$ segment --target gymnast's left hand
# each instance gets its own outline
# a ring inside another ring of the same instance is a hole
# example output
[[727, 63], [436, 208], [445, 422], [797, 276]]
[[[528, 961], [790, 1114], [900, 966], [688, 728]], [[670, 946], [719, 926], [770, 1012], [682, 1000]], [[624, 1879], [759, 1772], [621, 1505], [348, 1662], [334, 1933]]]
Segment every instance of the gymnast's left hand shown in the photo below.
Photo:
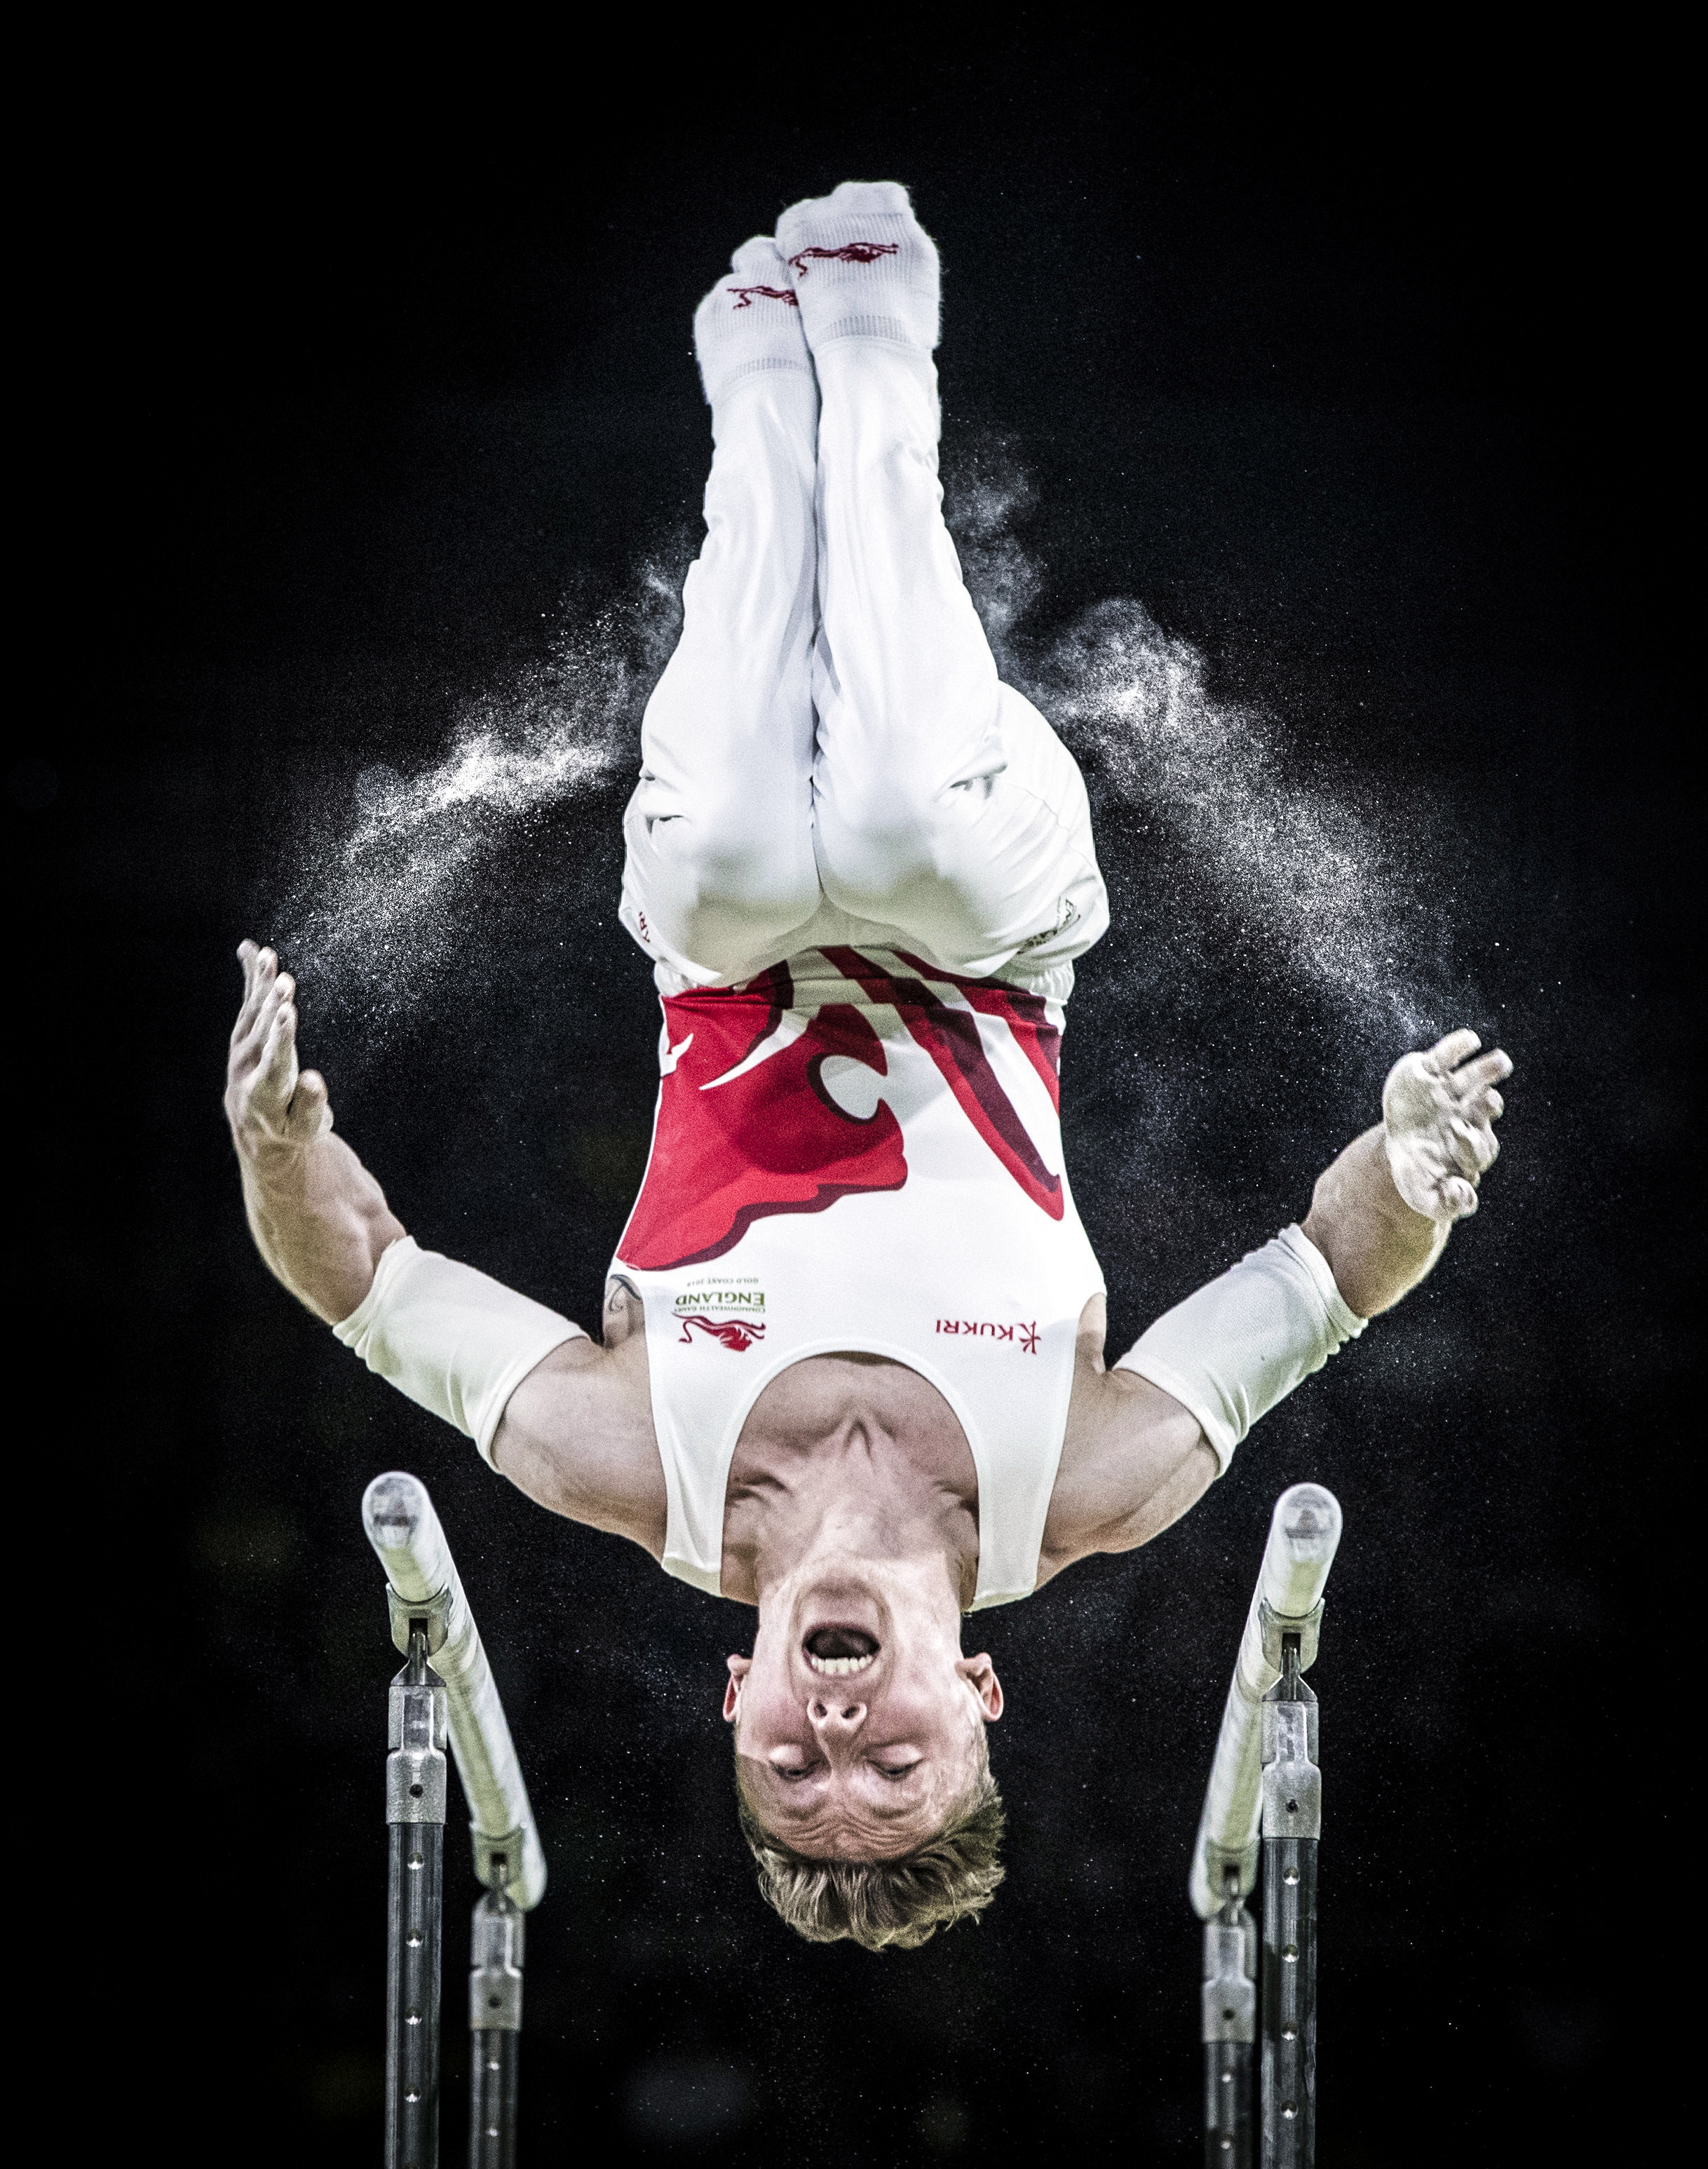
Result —
[[1498, 1085], [1513, 1072], [1510, 1058], [1499, 1049], [1477, 1057], [1482, 1042], [1476, 1032], [1464, 1029], [1448, 1035], [1427, 1052], [1406, 1054], [1390, 1071], [1383, 1091], [1384, 1138], [1387, 1160], [1396, 1189], [1411, 1209], [1444, 1227], [1477, 1210], [1478, 1185], [1500, 1149], [1493, 1126], [1505, 1107]]

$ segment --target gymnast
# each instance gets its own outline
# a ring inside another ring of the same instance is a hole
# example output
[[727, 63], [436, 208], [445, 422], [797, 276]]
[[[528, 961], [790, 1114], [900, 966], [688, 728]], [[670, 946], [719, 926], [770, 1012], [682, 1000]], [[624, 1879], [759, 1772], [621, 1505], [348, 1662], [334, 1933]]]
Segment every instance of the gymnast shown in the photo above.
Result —
[[621, 920], [652, 963], [662, 1003], [661, 1079], [649, 1164], [607, 1279], [601, 1338], [410, 1237], [333, 1121], [325, 1080], [298, 1065], [296, 987], [272, 951], [248, 942], [225, 1096], [253, 1239], [276, 1277], [385, 1379], [470, 1436], [489, 1465], [547, 1509], [641, 1544], [669, 1574], [757, 1611], [750, 1653], [729, 1655], [721, 1708], [734, 1739], [738, 1813], [768, 1900], [804, 1937], [908, 1948], [992, 1900], [1003, 1819], [986, 1746], [1004, 1694], [988, 1655], [962, 1653], [963, 1615], [1029, 1596], [1080, 1558], [1142, 1545], [1193, 1506], [1258, 1419], [1430, 1271], [1493, 1159], [1508, 1058], [1463, 1030], [1396, 1063], [1375, 1122], [1326, 1168], [1305, 1216], [1177, 1306], [1105, 1368], [1104, 1281], [1072, 1198], [1059, 1134], [1059, 1050], [1075, 963], [1109, 924], [1083, 778], [1050, 724], [998, 675], [942, 519], [938, 469], [939, 258], [899, 184], [847, 183], [742, 246], [695, 313], [694, 339], [716, 445], [680, 642], [645, 711], [640, 779], [626, 812]]

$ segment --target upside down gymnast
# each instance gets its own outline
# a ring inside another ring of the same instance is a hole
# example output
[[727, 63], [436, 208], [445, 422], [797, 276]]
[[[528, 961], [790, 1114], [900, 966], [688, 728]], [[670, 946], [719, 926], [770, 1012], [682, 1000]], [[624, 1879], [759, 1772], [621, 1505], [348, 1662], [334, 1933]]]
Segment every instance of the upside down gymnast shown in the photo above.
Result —
[[1045, 718], [999, 678], [941, 517], [937, 461], [938, 257], [897, 184], [846, 184], [739, 249], [694, 322], [716, 447], [680, 642], [645, 712], [641, 779], [626, 812], [622, 922], [653, 963], [663, 1012], [660, 1090], [648, 1169], [609, 1273], [601, 1337], [416, 1242], [333, 1123], [325, 1081], [297, 1064], [295, 982], [250, 941], [225, 1095], [253, 1235], [271, 1271], [378, 1373], [471, 1437], [489, 1465], [548, 1509], [640, 1543], [672, 1575], [758, 1611], [751, 1654], [729, 1656], [722, 1708], [734, 1737], [738, 1811], [768, 1900], [805, 1937], [907, 1948], [992, 1900], [1003, 1820], [985, 1738], [1004, 1695], [988, 1655], [962, 1654], [963, 1615], [1028, 1596], [1081, 1558], [1143, 1544], [1197, 1500], [1256, 1420], [1430, 1271], [1492, 1161], [1508, 1058], [1462, 1031], [1396, 1063], [1375, 1123], [1320, 1175], [1306, 1216], [1168, 1313], [1106, 1369], [1104, 1285], [1062, 1168], [1057, 1057], [1074, 965], [1109, 924], [1082, 777]]

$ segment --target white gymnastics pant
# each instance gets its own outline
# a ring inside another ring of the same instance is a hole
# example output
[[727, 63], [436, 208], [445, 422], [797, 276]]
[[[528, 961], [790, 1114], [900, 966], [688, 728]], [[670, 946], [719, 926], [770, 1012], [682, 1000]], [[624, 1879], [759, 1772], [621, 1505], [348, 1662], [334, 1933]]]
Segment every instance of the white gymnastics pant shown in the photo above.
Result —
[[773, 367], [741, 378], [717, 402], [704, 546], [685, 583], [684, 632], [643, 719], [641, 779], [626, 813], [622, 921], [647, 953], [683, 984], [734, 983], [821, 941], [881, 940], [976, 977], [1003, 970], [1065, 996], [1072, 962], [1106, 930], [1109, 909], [1093, 849], [1085, 790], [1075, 763], [1038, 711], [1000, 680], [941, 515], [934, 372], [928, 355], [885, 341], [849, 338], [825, 348], [816, 369]]

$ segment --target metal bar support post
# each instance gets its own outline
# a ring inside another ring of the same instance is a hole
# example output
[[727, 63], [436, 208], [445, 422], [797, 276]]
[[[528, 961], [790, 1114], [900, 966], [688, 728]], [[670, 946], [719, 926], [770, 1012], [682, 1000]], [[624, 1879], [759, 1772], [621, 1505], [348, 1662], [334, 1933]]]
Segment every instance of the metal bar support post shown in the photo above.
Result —
[[386, 2134], [387, 2169], [437, 2169], [444, 1833], [447, 1794], [447, 1699], [444, 1686], [428, 1668], [426, 1624], [418, 1622], [409, 1633], [407, 1661], [391, 1682], [389, 1702], [389, 1751], [386, 1761], [386, 1815], [389, 1830], [387, 2035]]
[[386, 1804], [391, 1836], [388, 2017], [387, 2169], [437, 2169], [443, 1847], [449, 1744], [470, 1809], [474, 1873], [486, 1889], [473, 1913], [471, 1997], [471, 2169], [514, 2169], [524, 1914], [544, 1894], [547, 1869], [510, 1731], [483, 1644], [427, 1488], [411, 1474], [394, 1471], [373, 1479], [363, 1498], [364, 1527], [386, 1570], [392, 1639], [408, 1660], [392, 1687]]
[[1301, 1676], [1301, 1636], [1290, 1633], [1283, 1637], [1283, 1676], [1263, 1703], [1263, 1887], [1264, 1948], [1262, 2083], [1263, 2169], [1314, 2169], [1317, 1955], [1317, 1890], [1322, 1804], [1317, 1697]]
[[[1317, 1845], [1322, 1821], [1317, 1698], [1301, 1678], [1317, 1655], [1327, 1580], [1342, 1532], [1341, 1509], [1331, 1492], [1309, 1484], [1293, 1486], [1277, 1501], [1224, 1709], [1193, 1853], [1188, 1894], [1205, 1927], [1202, 2000], [1206, 2164], [1247, 2165], [1252, 2158], [1254, 2120], [1260, 2129], [1262, 2169], [1314, 2169]], [[1263, 1868], [1264, 1963], [1260, 1998], [1255, 1978], [1255, 1927], [1242, 1902], [1256, 1886]], [[1259, 2004], [1263, 2025], [1260, 2086], [1253, 2066]], [[1261, 2118], [1253, 2120], [1253, 2092], [1261, 2102]]]
[[1253, 2169], [1252, 2111], [1257, 2015], [1256, 1925], [1239, 1895], [1237, 1871], [1227, 1871], [1227, 1900], [1221, 1911], [1205, 1925], [1202, 2003], [1205, 2082], [1205, 2169]]
[[471, 2070], [470, 2169], [515, 2169], [519, 2064], [522, 2006], [524, 1916], [509, 1898], [501, 1880], [498, 1888], [486, 1891], [476, 1905], [473, 1920], [470, 1988]]

